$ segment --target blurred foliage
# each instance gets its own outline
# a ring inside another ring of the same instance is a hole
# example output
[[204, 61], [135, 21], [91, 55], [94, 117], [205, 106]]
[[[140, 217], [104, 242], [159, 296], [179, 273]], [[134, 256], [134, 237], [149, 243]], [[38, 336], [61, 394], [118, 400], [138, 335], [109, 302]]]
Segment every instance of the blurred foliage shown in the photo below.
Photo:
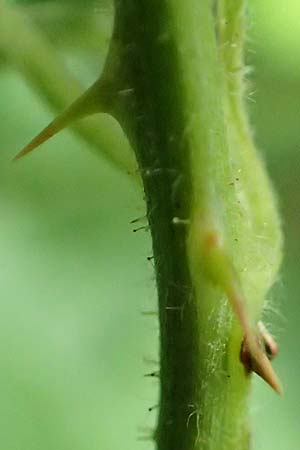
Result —
[[[157, 402], [157, 384], [142, 375], [156, 369], [158, 328], [155, 317], [142, 315], [142, 311], [156, 311], [156, 304], [152, 266], [147, 260], [151, 247], [149, 235], [144, 232], [134, 233], [130, 221], [145, 214], [142, 196], [129, 177], [122, 175], [100, 158], [90, 154], [87, 144], [65, 131], [31, 156], [15, 164], [10, 161], [18, 149], [50, 120], [52, 115], [44, 101], [25, 83], [21, 73], [0, 58], [1, 165], [0, 274], [2, 295], [0, 321], [0, 414], [1, 448], [8, 450], [62, 450], [135, 449], [152, 448], [152, 443], [144, 441], [155, 421], [155, 413], [147, 410]], [[300, 280], [298, 265], [300, 250], [300, 148], [299, 129], [300, 107], [300, 33], [299, 29], [300, 3], [293, 0], [274, 5], [271, 1], [252, 0], [249, 13], [249, 38], [247, 58], [254, 71], [250, 76], [249, 105], [257, 141], [273, 179], [282, 213], [286, 239], [286, 254], [281, 276], [269, 297], [265, 320], [279, 341], [281, 351], [276, 365], [286, 389], [284, 399], [278, 398], [255, 377], [252, 410], [255, 450], [295, 450], [300, 444], [298, 426], [300, 389], [299, 384], [298, 329]], [[86, 85], [98, 76], [99, 60], [103, 60], [111, 29], [110, 1], [59, 1], [9, 1], [27, 14], [64, 59], [66, 66]]]

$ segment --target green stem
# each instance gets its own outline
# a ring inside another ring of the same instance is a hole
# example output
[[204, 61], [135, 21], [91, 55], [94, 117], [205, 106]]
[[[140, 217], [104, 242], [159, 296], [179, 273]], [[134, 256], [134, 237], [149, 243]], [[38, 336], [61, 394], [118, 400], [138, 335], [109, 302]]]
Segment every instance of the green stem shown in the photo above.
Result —
[[244, 336], [249, 347], [249, 356], [258, 372], [280, 393], [280, 386], [265, 355], [255, 336], [256, 323], [263, 309], [266, 293], [275, 279], [281, 256], [281, 236], [279, 219], [270, 184], [253, 144], [244, 104], [243, 53], [245, 30], [244, 1], [222, 0], [218, 1], [217, 42], [212, 0], [115, 0], [116, 15], [114, 33], [103, 74], [91, 89], [45, 131], [47, 137], [70, 121], [91, 111], [102, 111], [105, 98], [105, 110], [113, 115], [123, 127], [135, 152], [144, 186], [148, 217], [152, 235], [159, 306], [160, 336], [160, 411], [155, 439], [159, 450], [248, 450], [247, 400], [251, 380], [240, 361], [240, 352]]
[[[189, 0], [184, 2], [173, 0], [129, 0], [120, 0], [116, 2], [116, 26], [107, 67], [115, 77], [115, 103], [112, 111], [124, 128], [136, 153], [145, 189], [149, 222], [152, 234], [159, 302], [161, 375], [160, 408], [156, 440], [159, 450], [185, 449], [219, 450], [248, 449], [247, 400], [249, 381], [239, 360], [242, 335], [240, 324], [232, 317], [231, 308], [226, 299], [240, 293], [239, 274], [232, 265], [233, 256], [250, 252], [243, 242], [236, 243], [236, 230], [250, 219], [235, 213], [239, 202], [231, 181], [237, 176], [232, 165], [232, 150], [225, 131], [222, 72], [219, 63], [210, 1]], [[216, 251], [212, 251], [209, 242], [218, 241]], [[116, 94], [121, 91], [127, 94], [121, 98]]]

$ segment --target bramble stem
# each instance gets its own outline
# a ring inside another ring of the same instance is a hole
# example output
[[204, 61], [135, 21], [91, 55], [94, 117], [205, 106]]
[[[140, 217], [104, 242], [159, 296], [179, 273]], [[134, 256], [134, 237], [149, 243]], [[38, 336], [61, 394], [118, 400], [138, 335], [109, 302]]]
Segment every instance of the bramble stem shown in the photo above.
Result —
[[269, 180], [253, 143], [244, 102], [244, 70], [245, 4], [243, 0], [115, 0], [115, 28], [103, 74], [91, 89], [46, 130], [46, 137], [73, 118], [91, 111], [102, 111], [104, 98], [105, 110], [119, 121], [134, 149], [144, 187], [148, 218], [152, 236], [159, 307], [160, 337], [160, 408], [155, 438], [158, 450], [249, 450], [247, 407], [250, 377], [241, 363], [240, 354], [243, 340], [247, 345], [248, 356], [255, 369], [278, 393], [282, 388], [256, 336], [256, 327], [264, 306], [266, 294], [276, 277], [281, 257], [282, 238], [277, 210]]
[[[135, 151], [143, 181], [152, 236], [159, 304], [160, 336], [160, 411], [155, 439], [159, 450], [195, 450], [247, 450], [249, 443], [247, 420], [247, 402], [250, 380], [239, 360], [243, 331], [251, 332], [256, 326], [251, 304], [255, 302], [255, 313], [263, 309], [264, 296], [276, 267], [265, 266], [253, 300], [250, 295], [256, 270], [253, 264], [255, 251], [261, 256], [266, 249], [279, 261], [279, 245], [272, 246], [280, 241], [276, 209], [272, 206], [265, 207], [262, 252], [255, 240], [261, 218], [260, 203], [256, 201], [258, 189], [273, 203], [272, 193], [256, 153], [248, 150], [240, 156], [238, 145], [247, 137], [238, 131], [238, 123], [244, 115], [242, 77], [238, 77], [232, 84], [238, 91], [239, 102], [230, 100], [231, 85], [226, 79], [230, 58], [242, 60], [242, 39], [239, 53], [222, 56], [216, 42], [215, 23], [210, 0], [188, 0], [184, 2], [173, 0], [115, 0], [116, 11], [115, 28], [105, 72], [114, 88], [111, 110], [123, 127]], [[230, 20], [242, 16], [243, 8], [230, 2], [224, 2], [230, 9]], [[248, 182], [254, 164], [260, 170], [252, 176], [262, 184], [253, 188]], [[269, 225], [275, 221], [272, 235]], [[232, 314], [232, 306], [237, 315], [239, 321]], [[234, 22], [228, 34], [237, 27]], [[243, 130], [249, 124], [243, 119]], [[247, 232], [246, 237], [241, 234], [240, 229]], [[219, 38], [224, 39], [222, 29]]]

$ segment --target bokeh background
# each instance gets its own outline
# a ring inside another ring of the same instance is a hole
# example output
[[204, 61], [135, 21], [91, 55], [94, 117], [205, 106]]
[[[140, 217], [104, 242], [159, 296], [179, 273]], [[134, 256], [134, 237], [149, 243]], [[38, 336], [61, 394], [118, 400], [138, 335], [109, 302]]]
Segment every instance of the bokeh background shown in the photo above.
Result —
[[[155, 316], [142, 314], [157, 310], [152, 267], [146, 258], [151, 252], [149, 234], [143, 231], [134, 234], [130, 221], [144, 214], [142, 195], [130, 176], [122, 174], [94, 151], [86, 139], [66, 131], [45, 145], [37, 152], [15, 164], [10, 162], [15, 153], [52, 118], [51, 99], [41, 91], [41, 82], [30, 80], [25, 60], [20, 62], [14, 52], [25, 43], [20, 26], [9, 24], [8, 8], [13, 8], [26, 21], [33, 36], [40, 32], [57, 57], [63, 74], [67, 70], [86, 87], [95, 80], [101, 68], [111, 29], [110, 1], [7, 1], [0, 0], [0, 281], [1, 291], [0, 314], [0, 449], [7, 450], [96, 450], [102, 449], [143, 450], [154, 448], [147, 438], [155, 421], [156, 411], [148, 411], [157, 401], [157, 384], [142, 375], [157, 368], [157, 346], [158, 330]], [[249, 32], [247, 60], [254, 69], [250, 78], [249, 105], [257, 143], [263, 154], [277, 193], [286, 237], [284, 262], [277, 284], [271, 293], [265, 319], [280, 343], [280, 355], [275, 364], [285, 387], [285, 397], [279, 398], [256, 377], [254, 381], [251, 414], [255, 450], [295, 450], [300, 448], [299, 418], [300, 414], [299, 355], [300, 231], [300, 3], [296, 0], [281, 2], [250, 0], [249, 5]], [[117, 129], [121, 147], [127, 144]], [[5, 34], [3, 19], [11, 32]]]

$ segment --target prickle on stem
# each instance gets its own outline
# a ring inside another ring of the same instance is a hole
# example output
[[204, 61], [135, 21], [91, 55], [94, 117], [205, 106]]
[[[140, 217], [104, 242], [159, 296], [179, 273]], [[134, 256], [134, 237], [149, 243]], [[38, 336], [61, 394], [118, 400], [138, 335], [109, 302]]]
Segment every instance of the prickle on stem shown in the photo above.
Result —
[[47, 141], [52, 137], [78, 120], [100, 112], [106, 112], [105, 101], [101, 101], [104, 96], [104, 85], [100, 79], [99, 79], [67, 108], [60, 114], [25, 146], [13, 159], [13, 162], [23, 157]]
[[279, 395], [283, 395], [283, 389], [279, 379], [276, 374], [270, 362], [278, 353], [278, 348], [277, 344], [273, 338], [269, 333], [263, 323], [260, 321], [257, 326], [257, 332], [255, 337], [255, 341], [253, 341], [252, 337], [245, 335], [241, 346], [240, 359], [245, 368], [247, 374], [254, 372], [266, 381]]
[[240, 359], [244, 366], [247, 373], [255, 372], [269, 384], [280, 396], [284, 393], [280, 382], [271, 364], [270, 360], [277, 354], [278, 350], [277, 345], [262, 323], [258, 322], [257, 331], [252, 325], [249, 317], [246, 300], [239, 282], [237, 273], [227, 253], [222, 244], [220, 237], [216, 231], [206, 231], [203, 236], [203, 248], [206, 258], [208, 273], [212, 280], [223, 289], [239, 322], [244, 334], [244, 338], [241, 346]]

